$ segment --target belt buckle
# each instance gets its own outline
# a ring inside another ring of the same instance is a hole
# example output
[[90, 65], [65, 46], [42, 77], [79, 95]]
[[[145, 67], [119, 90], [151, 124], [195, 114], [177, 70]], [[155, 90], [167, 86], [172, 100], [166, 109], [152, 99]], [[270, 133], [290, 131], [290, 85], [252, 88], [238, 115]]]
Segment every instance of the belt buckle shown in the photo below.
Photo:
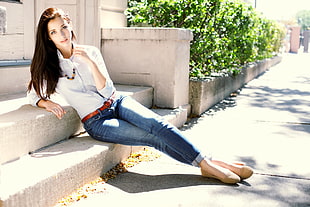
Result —
[[108, 100], [104, 102], [104, 106], [109, 107], [110, 107], [113, 102], [113, 99], [108, 99]]
[[111, 104], [110, 103], [109, 101], [105, 101], [104, 104], [104, 106], [108, 108]]

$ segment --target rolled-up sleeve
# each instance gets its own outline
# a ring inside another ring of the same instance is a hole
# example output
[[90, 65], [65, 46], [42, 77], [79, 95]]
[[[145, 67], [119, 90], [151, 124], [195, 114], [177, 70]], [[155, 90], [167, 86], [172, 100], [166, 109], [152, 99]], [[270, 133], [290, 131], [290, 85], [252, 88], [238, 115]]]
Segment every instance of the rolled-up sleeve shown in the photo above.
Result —
[[97, 91], [103, 96], [107, 98], [109, 98], [114, 92], [116, 90], [113, 83], [110, 79], [107, 79], [105, 87], [100, 90]]
[[96, 62], [97, 66], [101, 73], [105, 76], [106, 80], [106, 84], [105, 87], [98, 91], [101, 95], [107, 98], [108, 98], [114, 93], [116, 89], [115, 88], [112, 80], [111, 80], [109, 75], [103, 58], [99, 49], [95, 47], [93, 47], [94, 51], [93, 52], [94, 61]]
[[[27, 93], [27, 97], [29, 102], [32, 106], [37, 106], [38, 101], [41, 100], [41, 97], [39, 96], [38, 95], [34, 89], [33, 86], [30, 91]], [[43, 88], [41, 90], [42, 95], [45, 96], [44, 90], [45, 92], [46, 90], [46, 85], [47, 83], [45, 79], [43, 83]]]
[[37, 107], [37, 104], [40, 99], [41, 99], [36, 93], [34, 89], [33, 88], [28, 92], [27, 93], [27, 98], [29, 102], [29, 104], [31, 104], [33, 106]]

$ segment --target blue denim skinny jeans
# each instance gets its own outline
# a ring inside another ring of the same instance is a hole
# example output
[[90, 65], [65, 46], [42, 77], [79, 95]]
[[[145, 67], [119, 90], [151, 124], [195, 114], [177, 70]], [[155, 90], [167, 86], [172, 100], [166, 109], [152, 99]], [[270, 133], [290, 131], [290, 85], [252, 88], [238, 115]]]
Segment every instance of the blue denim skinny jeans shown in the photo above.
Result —
[[200, 163], [204, 158], [198, 149], [189, 142], [181, 133], [177, 128], [167, 122], [162, 118], [130, 97], [119, 95], [110, 107], [89, 119], [84, 123], [84, 127], [90, 136], [97, 140], [113, 143], [135, 146], [148, 146], [153, 147], [158, 150], [183, 163], [189, 164], [198, 167]]

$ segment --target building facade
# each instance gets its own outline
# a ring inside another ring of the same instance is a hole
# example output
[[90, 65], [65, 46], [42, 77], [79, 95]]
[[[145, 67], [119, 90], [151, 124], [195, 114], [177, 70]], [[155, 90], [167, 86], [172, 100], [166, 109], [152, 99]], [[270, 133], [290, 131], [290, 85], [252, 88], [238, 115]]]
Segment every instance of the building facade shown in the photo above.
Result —
[[44, 10], [49, 7], [59, 7], [69, 14], [73, 22], [73, 26], [80, 44], [88, 44], [100, 47], [100, 43], [101, 39], [100, 34], [100, 29], [106, 27], [122, 27], [126, 26], [126, 19], [124, 12], [127, 7], [127, 0], [18, 0], [0, 0], [0, 32], [0, 44], [1, 48], [0, 53], [0, 61], [5, 60], [17, 60], [30, 59], [32, 58], [35, 42], [35, 38], [36, 26], [41, 15]]

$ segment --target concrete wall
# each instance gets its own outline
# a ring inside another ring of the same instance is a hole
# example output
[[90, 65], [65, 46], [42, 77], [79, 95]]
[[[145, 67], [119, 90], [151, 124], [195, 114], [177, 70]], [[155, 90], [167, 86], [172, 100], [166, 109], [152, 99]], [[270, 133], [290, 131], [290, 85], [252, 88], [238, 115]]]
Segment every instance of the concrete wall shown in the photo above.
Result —
[[27, 85], [30, 79], [29, 66], [12, 66], [10, 67], [0, 67], [0, 99], [1, 101], [1, 96], [6, 96], [9, 94], [24, 93], [26, 94], [27, 89]]
[[126, 18], [123, 11], [127, 8], [127, 0], [21, 0], [21, 3], [5, 2], [0, 1], [0, 7], [3, 7], [6, 11], [6, 25], [7, 25], [5, 33], [0, 34], [0, 43], [1, 47], [0, 54], [0, 60], [32, 59], [35, 42], [35, 33], [37, 24], [40, 16], [45, 9], [49, 7], [59, 7], [69, 14], [73, 21], [73, 25], [78, 38], [78, 43], [93, 45], [99, 47], [101, 39], [100, 28], [103, 27], [121, 27], [126, 26]]
[[24, 20], [24, 5], [19, 3], [0, 2], [0, 6], [4, 8], [6, 11], [6, 30], [4, 33], [0, 34], [0, 43], [1, 47], [0, 54], [0, 60], [18, 59], [22, 59], [25, 55], [24, 50], [24, 27], [25, 29]]
[[255, 78], [264, 72], [271, 67], [279, 63], [283, 58], [279, 56], [269, 59], [263, 60], [242, 69], [240, 74], [236, 75], [227, 75], [220, 77], [216, 77], [212, 79], [204, 80], [191, 80], [189, 85], [189, 91], [190, 103], [192, 107], [192, 111], [191, 111], [193, 115], [200, 115], [207, 110], [220, 101], [224, 99], [230, 95], [230, 94], [238, 89], [248, 82]]
[[192, 39], [192, 34], [189, 30], [181, 29], [145, 28], [106, 28], [102, 30], [102, 43], [101, 47], [104, 58], [106, 62], [109, 73], [113, 81], [120, 84], [127, 84], [149, 86], [154, 87], [154, 104], [159, 107], [168, 108], [173, 108], [188, 104], [189, 67], [189, 62], [190, 42]]

